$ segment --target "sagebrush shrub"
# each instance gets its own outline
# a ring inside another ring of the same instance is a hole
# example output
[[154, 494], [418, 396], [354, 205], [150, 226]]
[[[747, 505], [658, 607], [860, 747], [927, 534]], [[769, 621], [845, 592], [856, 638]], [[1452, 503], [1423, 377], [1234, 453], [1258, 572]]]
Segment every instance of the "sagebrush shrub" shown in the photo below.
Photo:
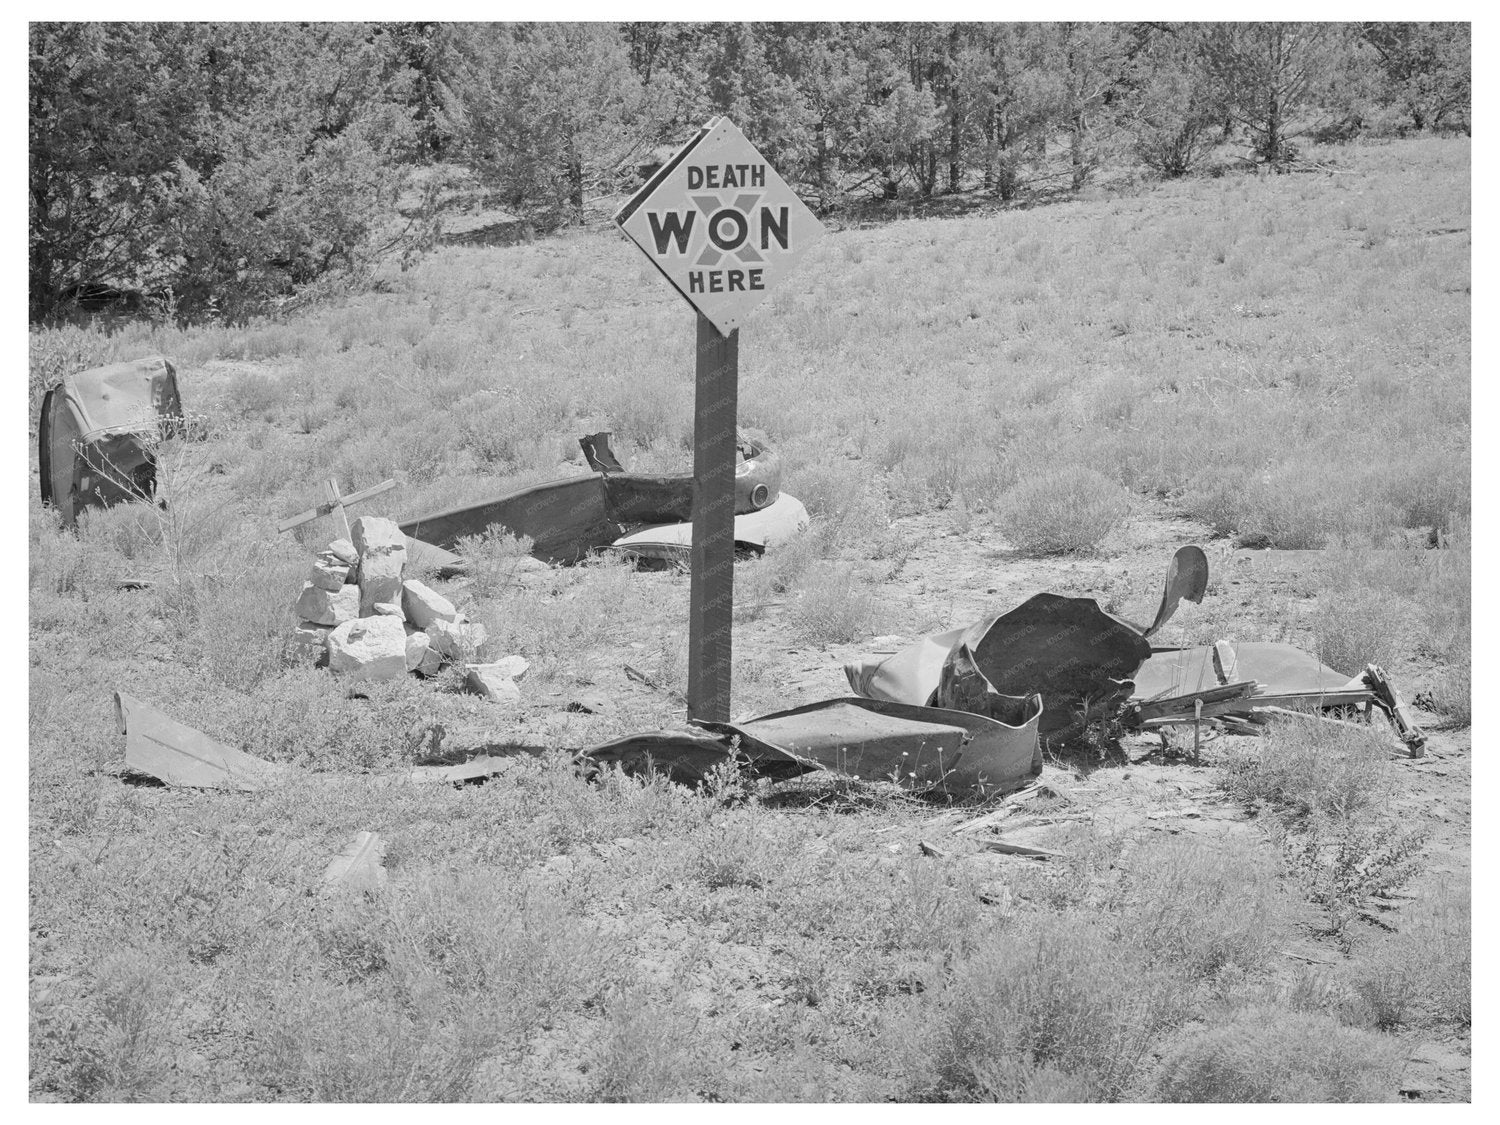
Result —
[[1391, 753], [1390, 737], [1378, 727], [1366, 728], [1290, 720], [1269, 724], [1266, 736], [1253, 747], [1228, 756], [1221, 764], [1220, 783], [1234, 798], [1249, 803], [1263, 803], [1303, 821], [1316, 815], [1343, 818], [1378, 810], [1384, 805], [1387, 762]]
[[465, 535], [458, 539], [456, 552], [464, 559], [466, 570], [471, 580], [471, 588], [475, 596], [485, 598], [493, 597], [515, 586], [520, 570], [530, 555], [533, 544], [531, 537], [512, 535], [496, 524], [478, 535]]
[[1166, 1053], [1158, 1073], [1153, 1100], [1168, 1102], [1250, 1103], [1369, 1102], [1394, 1100], [1386, 1076], [1396, 1057], [1395, 1045], [1375, 1034], [1342, 1026], [1330, 1017], [1266, 1006], [1241, 1009], [1217, 1026], [1195, 1030]]
[[[924, 1093], [948, 1100], [1016, 1101], [1028, 1099], [1041, 1088], [1063, 1084], [1070, 1100], [1113, 1100], [1122, 1096], [1136, 1078], [1158, 1033], [1181, 1018], [1178, 978], [1148, 963], [1084, 912], [1032, 915], [953, 968], [950, 984], [926, 1018], [934, 1021], [931, 1066], [935, 1088]], [[1002, 1065], [1005, 1059], [1024, 1060], [1025, 1066]]]
[[1405, 602], [1385, 590], [1361, 587], [1325, 591], [1320, 594], [1314, 622], [1316, 654], [1321, 661], [1342, 674], [1354, 676], [1372, 663], [1386, 668], [1408, 651], [1409, 611]]
[[1129, 493], [1094, 470], [1074, 465], [1026, 479], [1002, 497], [998, 523], [1004, 535], [1020, 550], [1037, 553], [1067, 553], [1091, 551], [1130, 514]]
[[1125, 917], [1128, 937], [1154, 956], [1179, 964], [1190, 978], [1210, 978], [1229, 968], [1253, 972], [1285, 934], [1275, 859], [1252, 845], [1228, 839], [1211, 845], [1171, 840], [1139, 849], [1131, 865], [1141, 873], [1139, 897]]
[[822, 564], [813, 568], [804, 582], [801, 597], [797, 600], [792, 630], [795, 640], [804, 644], [843, 643], [859, 639], [867, 634], [876, 617], [876, 601], [866, 588], [863, 578], [850, 566]]

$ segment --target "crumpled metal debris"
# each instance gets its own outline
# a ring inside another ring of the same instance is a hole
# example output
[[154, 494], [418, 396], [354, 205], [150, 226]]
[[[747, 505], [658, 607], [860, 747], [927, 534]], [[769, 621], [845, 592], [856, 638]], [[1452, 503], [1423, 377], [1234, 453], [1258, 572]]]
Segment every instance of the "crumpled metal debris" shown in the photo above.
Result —
[[65, 526], [73, 527], [82, 509], [153, 497], [155, 491], [156, 467], [152, 438], [182, 422], [182, 408], [173, 365], [158, 356], [86, 370], [66, 377], [46, 391], [41, 407], [38, 438], [41, 501], [57, 509]]
[[1043, 715], [1042, 698], [1033, 694], [1002, 718], [957, 710], [851, 697], [831, 699], [737, 723], [700, 723], [706, 729], [737, 737], [739, 750], [750, 758], [752, 765], [781, 755], [806, 764], [808, 769], [823, 769], [865, 780], [891, 780], [908, 788], [922, 790], [941, 788], [954, 795], [987, 795], [1014, 790], [1042, 771], [1038, 727]]
[[1341, 708], [1378, 707], [1386, 714], [1414, 757], [1422, 755], [1426, 739], [1383, 670], [1373, 664], [1354, 677], [1346, 676], [1290, 644], [1279, 642], [1219, 642], [1211, 646], [1155, 649], [1136, 674], [1134, 691], [1121, 717], [1126, 726], [1144, 729], [1162, 725], [1235, 717], [1257, 720], [1277, 711], [1325, 712]]
[[1148, 627], [1103, 611], [1094, 599], [1039, 593], [1009, 612], [917, 641], [893, 654], [865, 657], [844, 665], [847, 678], [856, 694], [874, 699], [949, 708], [1005, 719], [1021, 699], [1039, 693], [1047, 705], [1040, 726], [1041, 735], [1062, 741], [1100, 718], [1116, 718], [1136, 729], [1178, 722], [1264, 718], [1266, 707], [1323, 713], [1338, 707], [1378, 706], [1387, 714], [1415, 757], [1426, 740], [1383, 671], [1373, 665], [1351, 679], [1289, 644], [1270, 642], [1227, 643], [1185, 648], [1151, 646], [1148, 639], [1170, 619], [1182, 601], [1201, 602], [1208, 580], [1207, 558], [1199, 547], [1179, 548], [1169, 565], [1158, 610]]
[[700, 786], [716, 767], [733, 760], [753, 775], [781, 781], [815, 771], [827, 771], [858, 779], [892, 781], [915, 791], [943, 790], [952, 795], [991, 795], [1019, 788], [1040, 773], [1042, 764], [1037, 729], [1043, 710], [1039, 697], [1022, 701], [1010, 724], [967, 712], [849, 697], [832, 699], [735, 723], [698, 722], [696, 731], [655, 731], [627, 736], [583, 751], [580, 758], [596, 764], [614, 764], [633, 774], [657, 772], [681, 784]]
[[[573, 563], [593, 553], [617, 545], [638, 556], [649, 557], [654, 544], [670, 552], [680, 534], [679, 525], [691, 526], [693, 483], [692, 474], [646, 474], [625, 472], [609, 445], [608, 431], [581, 437], [580, 443], [592, 474], [541, 484], [477, 504], [414, 518], [399, 525], [407, 536], [450, 550], [462, 536], [481, 534], [497, 524], [514, 536], [531, 538], [533, 556], [549, 563]], [[776, 507], [779, 498], [801, 505], [780, 493], [780, 457], [762, 445], [744, 438], [740, 443], [735, 482], [736, 516], [747, 517]], [[795, 511], [788, 504], [759, 522], [736, 523], [736, 541], [748, 550], [761, 551], [783, 532], [790, 511], [795, 525]], [[648, 533], [636, 543], [621, 542], [638, 532]]]
[[[793, 496], [783, 493], [763, 510], [736, 516], [734, 520], [734, 538], [737, 548], [761, 552], [804, 531], [810, 525], [810, 517], [804, 505]], [[657, 560], [687, 564], [691, 554], [692, 522], [677, 522], [642, 527], [615, 540], [611, 546], [614, 551], [631, 558]]]
[[1003, 614], [923, 639], [891, 655], [859, 659], [844, 665], [852, 690], [871, 699], [950, 708], [1006, 720], [1015, 714], [1018, 701], [1040, 693], [1047, 704], [1040, 728], [1043, 736], [1062, 739], [1081, 730], [1088, 722], [1117, 711], [1133, 693], [1132, 677], [1153, 652], [1147, 638], [1169, 620], [1182, 600], [1200, 602], [1207, 588], [1208, 560], [1198, 546], [1179, 548], [1168, 568], [1161, 602], [1150, 627], [1137, 625], [1103, 610], [1094, 599], [1041, 593]]

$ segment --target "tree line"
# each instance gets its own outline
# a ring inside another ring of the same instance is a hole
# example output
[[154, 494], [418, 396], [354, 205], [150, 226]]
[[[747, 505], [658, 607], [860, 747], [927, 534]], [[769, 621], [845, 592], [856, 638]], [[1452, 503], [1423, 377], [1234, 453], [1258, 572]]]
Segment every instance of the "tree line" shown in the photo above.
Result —
[[410, 221], [392, 224], [397, 197], [423, 166], [466, 169], [493, 201], [547, 229], [582, 221], [593, 205], [633, 189], [642, 173], [711, 115], [727, 114], [814, 206], [832, 211], [860, 199], [976, 192], [1007, 202], [1040, 191], [1082, 191], [1103, 167], [1130, 164], [1160, 178], [1194, 174], [1224, 143], [1243, 145], [1244, 160], [1282, 171], [1296, 162], [1300, 142], [1420, 130], [1470, 130], [1470, 29], [1467, 23], [445, 23], [339, 24], [32, 23], [29, 38], [29, 254], [31, 318], [44, 319], [101, 293], [149, 293], [183, 315], [233, 315], [261, 309], [330, 277], [355, 277], [383, 255], [418, 252], [432, 241], [439, 176], [418, 176], [429, 196]]

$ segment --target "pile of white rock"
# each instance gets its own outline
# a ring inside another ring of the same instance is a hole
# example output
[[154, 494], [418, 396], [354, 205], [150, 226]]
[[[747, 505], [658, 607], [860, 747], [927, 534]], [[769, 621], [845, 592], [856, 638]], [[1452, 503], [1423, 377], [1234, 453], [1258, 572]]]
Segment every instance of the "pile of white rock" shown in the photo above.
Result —
[[[514, 681], [524, 674], [528, 662], [515, 656], [493, 665], [471, 663], [486, 639], [483, 623], [467, 621], [449, 600], [416, 579], [404, 579], [402, 573], [407, 560], [406, 539], [394, 520], [362, 516], [352, 523], [353, 542], [343, 539], [332, 542], [317, 557], [294, 608], [301, 621], [291, 638], [296, 653], [351, 679], [388, 680], [410, 673], [432, 677], [450, 662], [465, 665], [471, 688], [498, 702], [519, 700]], [[498, 685], [490, 692], [480, 687], [492, 681]]]

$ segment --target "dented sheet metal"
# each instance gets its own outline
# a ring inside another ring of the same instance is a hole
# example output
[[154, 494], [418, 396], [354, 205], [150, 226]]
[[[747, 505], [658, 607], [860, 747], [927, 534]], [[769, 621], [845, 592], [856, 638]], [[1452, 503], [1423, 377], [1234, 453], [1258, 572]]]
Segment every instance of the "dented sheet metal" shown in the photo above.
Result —
[[978, 623], [966, 631], [944, 662], [934, 704], [988, 715], [996, 708], [1010, 708], [1015, 697], [1043, 693], [1048, 709], [1041, 732], [1058, 738], [1081, 729], [1089, 720], [1114, 711], [1131, 693], [1130, 677], [1149, 655], [1151, 647], [1133, 626], [1101, 610], [1095, 600], [1040, 593], [1006, 614]]
[[[533, 541], [532, 555], [549, 563], [573, 563], [645, 528], [684, 523], [692, 519], [693, 475], [624, 473], [609, 443], [609, 432], [586, 435], [579, 440], [592, 474], [541, 484], [476, 504], [422, 516], [399, 524], [405, 535], [451, 550], [462, 536], [480, 535], [495, 525]], [[736, 466], [735, 491], [737, 516], [759, 513], [774, 506], [780, 493], [780, 463], [775, 453], [746, 438], [738, 444], [740, 459]]]
[[853, 691], [868, 698], [949, 708], [1013, 722], [1022, 700], [1041, 693], [1047, 705], [1039, 729], [1047, 737], [1062, 738], [1077, 732], [1091, 719], [1116, 712], [1132, 694], [1132, 677], [1152, 653], [1146, 638], [1168, 621], [1182, 600], [1200, 602], [1207, 587], [1207, 558], [1198, 546], [1179, 548], [1168, 567], [1158, 608], [1150, 626], [1139, 626], [1102, 610], [1095, 599], [1041, 593], [1008, 612], [924, 639], [890, 656], [852, 661], [844, 667]]
[[131, 770], [151, 776], [171, 786], [255, 791], [284, 772], [284, 767], [259, 759], [215, 740], [125, 693], [115, 692], [115, 705], [120, 730], [126, 739], [126, 765]]
[[[807, 528], [810, 521], [805, 506], [789, 494], [783, 493], [771, 504], [762, 510], [736, 516], [734, 520], [734, 540], [736, 548], [760, 552], [775, 544], [786, 541]], [[630, 557], [681, 562], [686, 563], [691, 553], [692, 531], [691, 521], [644, 527], [616, 539], [612, 545], [615, 551]]]
[[632, 774], [658, 773], [690, 787], [702, 784], [714, 768], [732, 760], [756, 776], [782, 781], [819, 770], [865, 780], [890, 780], [914, 790], [942, 789], [953, 794], [992, 794], [1010, 791], [1028, 783], [1042, 769], [1037, 727], [1042, 711], [1041, 699], [1027, 700], [1015, 726], [964, 712], [848, 697], [833, 699], [736, 723], [699, 722], [697, 731], [653, 731], [627, 736], [583, 751], [580, 758], [597, 765], [614, 764]]
[[1321, 693], [1367, 690], [1360, 676], [1352, 678], [1333, 669], [1292, 645], [1279, 642], [1223, 642], [1208, 646], [1154, 649], [1136, 674], [1132, 702], [1185, 695], [1240, 681], [1255, 681], [1258, 694]]
[[1358, 676], [1348, 677], [1292, 645], [1279, 642], [1220, 642], [1210, 646], [1155, 649], [1135, 677], [1135, 687], [1122, 719], [1133, 727], [1234, 716], [1255, 718], [1264, 711], [1288, 710], [1321, 713], [1329, 709], [1375, 705], [1386, 714], [1414, 757], [1420, 755], [1427, 739], [1384, 672], [1373, 664]]
[[665, 730], [658, 730], [625, 736], [583, 751], [580, 758], [599, 766], [614, 765], [635, 777], [658, 773], [679, 784], [697, 786], [704, 783], [712, 770], [733, 758], [732, 751], [725, 742], [707, 733]]
[[738, 723], [701, 723], [707, 729], [738, 737], [740, 750], [754, 762], [778, 760], [782, 756], [812, 763], [813, 767], [865, 780], [889, 780], [918, 791], [939, 788], [955, 794], [1006, 792], [1021, 787], [1042, 770], [1037, 727], [1042, 714], [1041, 699], [1033, 697], [1019, 708], [1013, 725], [961, 711], [849, 697], [824, 701]]
[[869, 698], [949, 708], [1006, 720], [1014, 716], [1019, 700], [1040, 693], [1048, 708], [1040, 724], [1041, 734], [1058, 737], [1080, 726], [1086, 717], [1123, 702], [1131, 692], [1130, 676], [1150, 654], [1150, 646], [1135, 628], [1101, 610], [1094, 599], [1038, 594], [1010, 612], [924, 639], [889, 657], [853, 661], [844, 667], [853, 691]]

